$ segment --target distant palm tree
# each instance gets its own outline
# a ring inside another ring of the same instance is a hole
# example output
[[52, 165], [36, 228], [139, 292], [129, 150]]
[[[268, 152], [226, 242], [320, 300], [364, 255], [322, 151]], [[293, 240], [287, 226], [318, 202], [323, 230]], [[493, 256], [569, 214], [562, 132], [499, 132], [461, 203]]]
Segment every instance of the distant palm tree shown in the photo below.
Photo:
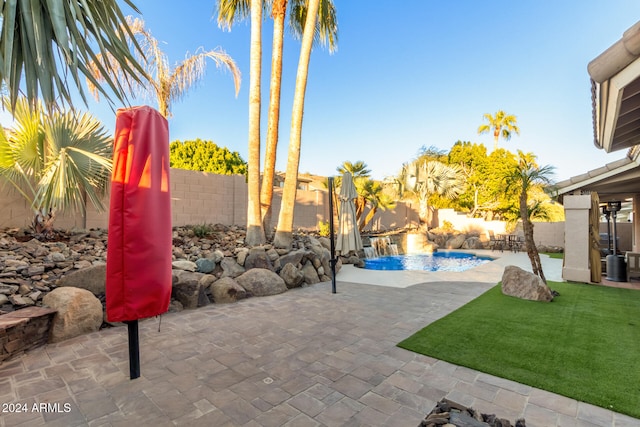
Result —
[[422, 223], [428, 222], [429, 217], [428, 204], [429, 197], [435, 194], [439, 194], [446, 198], [453, 198], [460, 194], [464, 191], [465, 187], [464, 177], [458, 166], [450, 166], [435, 160], [425, 161], [417, 160], [404, 165], [399, 180], [401, 182], [400, 189], [400, 194], [406, 191], [416, 196], [419, 203], [419, 217]]
[[350, 172], [354, 178], [359, 177], [370, 177], [371, 170], [367, 169], [367, 164], [362, 161], [351, 162], [349, 161], [344, 161], [340, 167], [336, 168], [340, 175], [344, 174], [346, 172]]
[[490, 123], [479, 126], [478, 130], [478, 134], [493, 132], [494, 140], [494, 150], [498, 149], [498, 141], [500, 137], [506, 140], [510, 139], [513, 132], [519, 135], [519, 127], [516, 125], [517, 119], [515, 115], [507, 115], [504, 111], [500, 110], [496, 112], [495, 117], [487, 113], [482, 117]]
[[[116, 0], [78, 0], [70, 1], [3, 1], [1, 11], [2, 30], [0, 34], [0, 50], [1, 54], [0, 79], [7, 86], [11, 109], [15, 108], [23, 84], [28, 104], [35, 109], [37, 101], [40, 97], [48, 110], [61, 101], [73, 106], [72, 95], [68, 88], [69, 79], [75, 85], [86, 104], [85, 95], [80, 81], [83, 74], [110, 101], [108, 94], [93, 76], [88, 64], [99, 57], [109, 56], [116, 58], [115, 62], [95, 64], [105, 77], [106, 84], [120, 101], [126, 100], [127, 88], [115, 79], [110, 78], [113, 63], [117, 63], [122, 72], [136, 81], [142, 69], [131, 52], [126, 40], [132, 34], [126, 25], [124, 16]], [[125, 4], [140, 13], [131, 0], [123, 0]]]
[[523, 226], [526, 250], [532, 266], [533, 273], [537, 275], [546, 283], [546, 279], [544, 275], [538, 251], [534, 241], [533, 226], [531, 219], [532, 210], [528, 200], [530, 191], [536, 186], [545, 186], [551, 184], [551, 177], [555, 168], [548, 165], [540, 167], [536, 162], [536, 156], [532, 153], [524, 153], [518, 149], [518, 162], [517, 166], [507, 178], [507, 184], [509, 188], [513, 188], [519, 190], [519, 211]]
[[395, 207], [395, 201], [388, 195], [384, 193], [384, 189], [381, 183], [367, 178], [362, 178], [362, 182], [358, 189], [359, 194], [365, 199], [370, 208], [366, 216], [362, 217], [360, 220], [358, 228], [361, 233], [364, 229], [372, 220], [379, 209], [381, 210], [392, 209]]
[[[111, 167], [112, 138], [108, 135], [99, 121], [87, 113], [81, 114], [74, 112], [43, 114], [41, 105], [35, 109], [31, 108], [25, 98], [19, 98], [14, 109], [15, 128], [7, 134], [0, 127], [0, 173], [28, 202], [35, 211], [32, 226], [36, 234], [46, 238], [53, 237], [53, 222], [57, 211], [73, 210], [85, 216], [87, 198], [99, 210], [104, 209], [101, 200], [107, 188]], [[10, 100], [5, 99], [6, 108], [9, 108]]]
[[[137, 77], [139, 82], [132, 80], [128, 74], [124, 72], [127, 63], [112, 55], [98, 55], [98, 61], [92, 61], [89, 68], [91, 75], [87, 82], [92, 93], [97, 98], [99, 94], [95, 83], [110, 78], [117, 80], [131, 88], [134, 93], [153, 98], [158, 104], [158, 111], [165, 117], [169, 117], [171, 113], [171, 107], [173, 103], [183, 98], [189, 89], [203, 78], [206, 66], [206, 58], [212, 59], [218, 67], [223, 67], [229, 70], [233, 75], [236, 97], [239, 91], [241, 80], [240, 71], [231, 57], [222, 50], [215, 50], [205, 51], [200, 49], [193, 55], [188, 56], [174, 67], [170, 67], [168, 57], [159, 47], [159, 43], [145, 27], [144, 21], [138, 18], [126, 17], [126, 23], [133, 35], [140, 38], [139, 43], [142, 48], [142, 54], [136, 55], [143, 68]], [[106, 72], [99, 64], [108, 62], [111, 71]], [[134, 39], [129, 39], [132, 44]]]

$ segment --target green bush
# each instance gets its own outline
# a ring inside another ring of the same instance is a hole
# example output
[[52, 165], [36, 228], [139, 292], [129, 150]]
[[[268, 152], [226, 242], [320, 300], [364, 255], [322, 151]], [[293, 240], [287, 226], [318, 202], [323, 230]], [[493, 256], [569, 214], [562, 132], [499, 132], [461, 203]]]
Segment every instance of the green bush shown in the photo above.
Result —
[[199, 238], [203, 238], [208, 236], [213, 233], [214, 229], [213, 225], [206, 223], [192, 226], [192, 230], [195, 236]]
[[318, 231], [320, 235], [320, 236], [327, 237], [330, 235], [330, 231], [329, 222], [327, 221], [319, 221], [318, 224]]

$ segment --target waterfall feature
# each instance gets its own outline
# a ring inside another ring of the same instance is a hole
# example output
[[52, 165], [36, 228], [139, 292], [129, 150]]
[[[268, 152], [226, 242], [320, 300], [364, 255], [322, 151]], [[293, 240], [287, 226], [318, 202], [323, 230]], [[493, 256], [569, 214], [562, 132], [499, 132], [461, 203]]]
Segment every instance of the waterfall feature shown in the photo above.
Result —
[[391, 243], [390, 237], [387, 236], [383, 237], [374, 237], [370, 238], [371, 246], [364, 248], [365, 258], [376, 258], [382, 256], [395, 255], [399, 255], [397, 244]]

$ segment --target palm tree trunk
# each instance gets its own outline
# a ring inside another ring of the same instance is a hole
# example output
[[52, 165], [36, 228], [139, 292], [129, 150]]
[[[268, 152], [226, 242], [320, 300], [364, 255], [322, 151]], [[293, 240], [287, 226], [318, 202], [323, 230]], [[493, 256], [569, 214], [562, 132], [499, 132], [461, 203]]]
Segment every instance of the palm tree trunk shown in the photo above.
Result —
[[270, 91], [268, 121], [268, 127], [266, 143], [265, 162], [260, 196], [262, 221], [265, 232], [269, 235], [273, 235], [271, 226], [272, 212], [273, 184], [275, 172], [276, 156], [278, 140], [279, 117], [280, 107], [281, 91], [283, 43], [287, 0], [275, 0], [272, 6], [272, 14], [274, 21], [272, 56]]
[[305, 96], [311, 50], [314, 36], [319, 5], [319, 0], [309, 0], [301, 47], [299, 63], [297, 73], [293, 107], [292, 111], [291, 132], [285, 181], [277, 229], [274, 239], [274, 247], [287, 248], [291, 246], [292, 238], [294, 208], [297, 189], [297, 183], [300, 154], [302, 126]]
[[527, 253], [531, 263], [533, 273], [541, 278], [546, 285], [546, 279], [543, 272], [539, 255], [534, 239], [533, 228], [533, 224], [529, 218], [527, 208], [527, 193], [525, 189], [520, 196], [520, 215], [523, 222], [523, 228]]
[[260, 204], [260, 106], [261, 50], [262, 0], [251, 0], [251, 33], [250, 66], [249, 111], [249, 136], [248, 159], [248, 201], [246, 243], [252, 246], [261, 244], [266, 241], [262, 222]]

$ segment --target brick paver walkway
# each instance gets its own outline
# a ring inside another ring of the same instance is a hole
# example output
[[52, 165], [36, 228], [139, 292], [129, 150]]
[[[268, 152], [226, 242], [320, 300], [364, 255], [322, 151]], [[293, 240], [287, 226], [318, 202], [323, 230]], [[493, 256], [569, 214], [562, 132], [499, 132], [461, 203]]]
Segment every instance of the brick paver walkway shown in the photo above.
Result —
[[528, 426], [640, 426], [639, 420], [533, 388], [403, 350], [394, 346], [401, 340], [481, 294], [494, 284], [482, 283], [441, 282], [420, 284], [403, 289], [338, 282], [338, 294], [331, 294], [331, 283], [323, 283], [269, 297], [253, 298], [229, 305], [215, 305], [163, 316], [158, 333], [158, 319], [141, 321], [141, 378], [129, 380], [127, 333], [126, 327], [113, 328], [40, 348], [0, 366], [0, 426], [173, 426], [417, 426], [439, 399], [446, 397], [488, 413], [494, 413], [512, 420], [524, 416]]

